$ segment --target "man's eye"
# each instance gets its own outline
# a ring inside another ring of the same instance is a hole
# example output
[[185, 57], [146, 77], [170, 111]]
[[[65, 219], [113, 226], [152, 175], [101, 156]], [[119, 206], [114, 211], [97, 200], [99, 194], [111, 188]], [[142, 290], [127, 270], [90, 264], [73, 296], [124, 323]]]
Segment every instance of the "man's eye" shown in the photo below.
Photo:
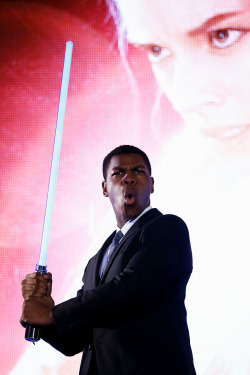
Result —
[[117, 171], [117, 172], [112, 173], [112, 176], [120, 175], [122, 172], [121, 171]]
[[141, 174], [146, 173], [142, 170], [136, 170], [136, 173], [140, 173], [138, 174], [143, 173]]
[[159, 45], [148, 45], [147, 48], [148, 54], [148, 58], [150, 62], [155, 63], [160, 61], [170, 56], [171, 56], [171, 52], [168, 48], [157, 46]]
[[212, 45], [217, 48], [225, 48], [230, 46], [237, 42], [244, 32], [245, 31], [240, 30], [230, 29], [222, 29], [218, 30], [214, 30], [209, 33], [209, 38]]

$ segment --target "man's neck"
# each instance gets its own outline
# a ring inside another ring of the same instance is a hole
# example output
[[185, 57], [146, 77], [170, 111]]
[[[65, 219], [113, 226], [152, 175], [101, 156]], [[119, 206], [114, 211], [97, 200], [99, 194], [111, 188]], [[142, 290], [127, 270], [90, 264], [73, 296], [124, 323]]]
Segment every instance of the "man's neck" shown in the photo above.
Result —
[[142, 214], [140, 214], [135, 218], [129, 219], [120, 229], [118, 226], [118, 230], [121, 230], [124, 236], [127, 232], [137, 220], [147, 212], [153, 208], [150, 206], [147, 207], [141, 213]]

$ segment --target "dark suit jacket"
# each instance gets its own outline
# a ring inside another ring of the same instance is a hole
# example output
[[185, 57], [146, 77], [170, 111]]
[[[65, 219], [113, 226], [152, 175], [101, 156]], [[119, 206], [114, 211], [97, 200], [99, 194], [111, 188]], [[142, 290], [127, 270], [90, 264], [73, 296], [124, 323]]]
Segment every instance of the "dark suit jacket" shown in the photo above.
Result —
[[80, 371], [81, 375], [88, 374], [88, 369], [90, 358], [93, 352], [99, 375], [195, 375], [186, 317], [186, 310], [184, 304], [186, 285], [192, 271], [192, 257], [188, 231], [185, 223], [175, 215], [163, 215], [156, 209], [152, 209], [143, 215], [130, 229], [122, 239], [112, 256], [101, 281], [99, 277], [99, 268], [103, 255], [114, 236], [115, 232], [107, 239], [101, 249], [89, 262], [84, 272], [83, 281], [84, 285], [75, 298], [69, 300], [54, 307], [53, 313], [56, 324], [42, 330], [42, 338], [66, 355], [72, 355], [83, 351], [83, 357]]

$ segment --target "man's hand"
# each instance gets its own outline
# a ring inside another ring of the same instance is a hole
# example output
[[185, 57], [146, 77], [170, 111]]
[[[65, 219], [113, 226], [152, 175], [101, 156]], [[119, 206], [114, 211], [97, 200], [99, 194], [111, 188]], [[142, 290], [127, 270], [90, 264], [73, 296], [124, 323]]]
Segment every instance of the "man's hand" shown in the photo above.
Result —
[[24, 301], [20, 323], [25, 327], [27, 323], [35, 325], [44, 326], [54, 324], [54, 320], [52, 310], [54, 306], [54, 300], [50, 297], [30, 297]]
[[54, 323], [53, 315], [52, 310], [54, 306], [54, 302], [51, 297], [52, 283], [52, 277], [51, 273], [46, 274], [42, 275], [37, 272], [31, 273], [33, 274], [28, 274], [22, 282], [22, 293], [24, 300], [22, 314], [20, 321], [21, 324], [25, 327], [27, 323], [35, 325], [39, 325], [44, 326], [49, 325]]
[[22, 288], [22, 295], [25, 300], [29, 299], [31, 297], [47, 297], [51, 296], [52, 284], [52, 274], [48, 273], [44, 275], [39, 274], [38, 272], [35, 272], [30, 274], [26, 275], [25, 279], [21, 282]]

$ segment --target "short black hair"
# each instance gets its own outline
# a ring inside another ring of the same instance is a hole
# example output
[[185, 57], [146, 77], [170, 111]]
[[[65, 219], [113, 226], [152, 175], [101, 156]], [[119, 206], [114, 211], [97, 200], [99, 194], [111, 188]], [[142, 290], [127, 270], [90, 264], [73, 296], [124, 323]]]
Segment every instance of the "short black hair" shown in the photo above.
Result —
[[137, 154], [141, 155], [145, 162], [148, 168], [150, 174], [151, 176], [151, 165], [148, 157], [145, 152], [144, 152], [140, 149], [134, 146], [130, 145], [121, 145], [112, 150], [104, 159], [103, 162], [103, 177], [105, 181], [107, 177], [107, 171], [110, 164], [110, 162], [113, 156], [123, 154]]

